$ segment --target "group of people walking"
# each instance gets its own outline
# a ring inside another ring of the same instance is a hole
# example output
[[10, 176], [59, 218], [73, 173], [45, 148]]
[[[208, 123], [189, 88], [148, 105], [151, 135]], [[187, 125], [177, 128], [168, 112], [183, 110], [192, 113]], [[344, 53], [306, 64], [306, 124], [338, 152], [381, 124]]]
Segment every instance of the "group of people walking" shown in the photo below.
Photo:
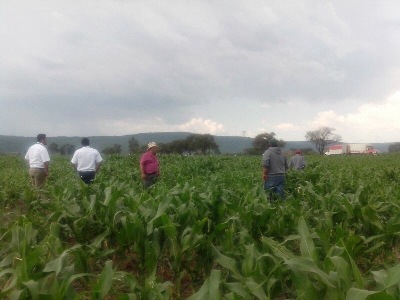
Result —
[[282, 199], [286, 198], [285, 197], [285, 174], [288, 168], [298, 170], [302, 170], [306, 167], [306, 163], [305, 159], [302, 155], [300, 150], [296, 150], [294, 156], [290, 158], [289, 165], [286, 157], [278, 145], [278, 141], [276, 139], [272, 139], [269, 143], [270, 147], [263, 153], [262, 158], [263, 178], [265, 191], [269, 192], [272, 200], [276, 199], [276, 196]]
[[[264, 189], [270, 193], [272, 197], [277, 196], [281, 198], [285, 197], [284, 187], [285, 185], [285, 174], [288, 168], [299, 170], [303, 170], [306, 166], [306, 162], [300, 150], [296, 150], [294, 155], [288, 163], [286, 157], [281, 149], [278, 145], [278, 141], [274, 139], [269, 142], [270, 147], [262, 154], [262, 161]], [[45, 134], [37, 134], [37, 143], [31, 146], [26, 153], [25, 158], [29, 163], [30, 168], [29, 173], [33, 186], [37, 188], [41, 188], [49, 174], [49, 166], [50, 158], [46, 147], [47, 139]], [[88, 138], [84, 137], [81, 141], [82, 147], [74, 152], [71, 162], [78, 173], [82, 181], [87, 184], [92, 184], [98, 172], [99, 172], [101, 164], [103, 160], [98, 150], [90, 147], [90, 142]], [[150, 142], [147, 146], [147, 151], [141, 156], [140, 163], [141, 178], [145, 187], [147, 188], [154, 184], [156, 180], [160, 177], [159, 161], [157, 155], [159, 148], [155, 142]]]
[[[29, 164], [29, 173], [33, 186], [38, 189], [42, 188], [49, 174], [49, 167], [50, 157], [46, 147], [47, 143], [47, 139], [46, 134], [37, 134], [37, 143], [31, 146], [26, 153], [25, 158]], [[81, 141], [82, 147], [74, 152], [71, 162], [76, 171], [78, 172], [79, 176], [84, 183], [89, 184], [93, 183], [97, 173], [99, 172], [103, 159], [98, 150], [90, 147], [90, 140], [85, 136]], [[146, 188], [149, 187], [160, 177], [159, 162], [157, 157], [158, 147], [155, 142], [151, 142], [148, 144], [147, 151], [141, 156], [140, 163], [141, 177]]]

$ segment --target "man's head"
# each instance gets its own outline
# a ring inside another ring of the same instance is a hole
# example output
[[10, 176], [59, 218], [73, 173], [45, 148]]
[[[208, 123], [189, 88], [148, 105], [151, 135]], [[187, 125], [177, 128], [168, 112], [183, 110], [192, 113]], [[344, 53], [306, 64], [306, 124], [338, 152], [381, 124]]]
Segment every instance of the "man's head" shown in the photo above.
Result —
[[157, 144], [154, 142], [150, 142], [149, 144], [148, 142], [147, 151], [148, 151], [150, 150], [154, 152], [157, 152], [158, 148]]
[[278, 147], [278, 140], [274, 139], [271, 139], [269, 143], [270, 146], [273, 147]]
[[43, 144], [46, 144], [46, 134], [38, 134], [37, 137], [37, 142], [39, 142]]
[[89, 146], [90, 144], [89, 139], [87, 137], [83, 137], [85, 138], [82, 138], [81, 143], [82, 146]]
[[301, 155], [301, 150], [297, 149], [295, 152], [295, 154], [297, 154]]

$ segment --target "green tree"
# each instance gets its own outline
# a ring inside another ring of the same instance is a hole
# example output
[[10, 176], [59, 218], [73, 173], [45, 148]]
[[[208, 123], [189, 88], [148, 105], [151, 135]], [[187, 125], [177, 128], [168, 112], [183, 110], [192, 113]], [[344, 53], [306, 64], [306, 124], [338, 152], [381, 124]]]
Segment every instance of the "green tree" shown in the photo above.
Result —
[[314, 144], [319, 154], [324, 154], [327, 146], [341, 141], [341, 136], [333, 133], [335, 129], [330, 127], [320, 127], [319, 129], [312, 131], [308, 131], [305, 136], [306, 139]]
[[119, 144], [115, 144], [111, 147], [107, 147], [101, 151], [103, 152], [102, 153], [109, 155], [112, 154], [120, 154], [122, 151], [122, 146]]
[[[259, 155], [263, 153], [270, 145], [270, 141], [277, 138], [275, 138], [276, 134], [273, 132], [269, 133], [263, 133], [256, 136], [252, 142], [253, 148], [248, 149], [247, 148], [245, 152], [248, 154]], [[278, 143], [279, 147], [285, 147], [286, 143], [282, 140], [278, 140]]]
[[187, 137], [185, 141], [186, 141], [187, 150], [191, 153], [197, 151], [204, 155], [206, 154], [210, 154], [211, 152], [218, 153], [219, 153], [219, 148], [215, 141], [213, 136], [209, 134], [192, 134]]
[[65, 144], [60, 147], [59, 151], [61, 155], [72, 155], [75, 151], [75, 145]]
[[161, 150], [165, 153], [175, 153], [182, 154], [186, 152], [189, 152], [188, 144], [186, 140], [175, 140], [171, 142], [166, 144], [161, 145], [164, 147], [161, 147], [160, 145], [160, 150]]
[[400, 152], [400, 142], [395, 143], [391, 144], [390, 144], [388, 148], [388, 152]]
[[133, 136], [129, 139], [128, 143], [129, 151], [129, 153], [135, 153], [140, 152], [140, 147], [139, 143], [135, 137]]
[[48, 149], [51, 154], [55, 154], [60, 152], [60, 151], [59, 147], [57, 143], [51, 143], [48, 148]]
[[213, 136], [209, 134], [202, 134], [197, 137], [197, 148], [203, 155], [208, 154], [212, 153], [210, 152], [219, 153], [219, 148], [214, 139], [214, 136]]

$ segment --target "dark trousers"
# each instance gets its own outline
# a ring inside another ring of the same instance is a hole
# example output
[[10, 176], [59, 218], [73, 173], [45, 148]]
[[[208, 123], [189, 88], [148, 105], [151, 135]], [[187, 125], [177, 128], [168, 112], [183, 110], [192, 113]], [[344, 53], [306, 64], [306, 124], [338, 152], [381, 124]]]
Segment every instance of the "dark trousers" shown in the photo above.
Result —
[[144, 181], [144, 186], [147, 188], [151, 186], [156, 182], [158, 178], [158, 174], [157, 173], [153, 173], [151, 174], [146, 174], [146, 179]]
[[276, 196], [277, 196], [281, 199], [285, 199], [285, 194], [284, 190], [285, 186], [285, 175], [283, 174], [279, 174], [277, 175], [268, 175], [268, 177], [264, 184], [264, 189], [270, 194], [271, 200], [276, 200]]
[[95, 171], [78, 171], [79, 175], [83, 182], [87, 183], [85, 184], [90, 184], [94, 181], [96, 173]]

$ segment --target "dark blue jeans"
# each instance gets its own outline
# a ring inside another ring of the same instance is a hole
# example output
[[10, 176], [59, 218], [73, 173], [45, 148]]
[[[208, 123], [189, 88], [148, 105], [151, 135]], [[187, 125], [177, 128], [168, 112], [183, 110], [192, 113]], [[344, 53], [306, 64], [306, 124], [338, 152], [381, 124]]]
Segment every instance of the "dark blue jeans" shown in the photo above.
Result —
[[146, 179], [144, 180], [144, 184], [145, 188], [148, 188], [154, 184], [158, 179], [158, 175], [157, 173], [153, 173], [151, 174], [146, 174]]
[[94, 171], [81, 171], [80, 170], [79, 175], [83, 182], [85, 182], [87, 184], [92, 184], [95, 178], [96, 174], [96, 172]]
[[285, 194], [284, 190], [285, 184], [285, 175], [283, 174], [281, 175], [268, 175], [267, 179], [264, 183], [264, 189], [270, 193], [272, 199], [276, 198], [276, 196], [277, 196], [283, 199], [285, 198]]

